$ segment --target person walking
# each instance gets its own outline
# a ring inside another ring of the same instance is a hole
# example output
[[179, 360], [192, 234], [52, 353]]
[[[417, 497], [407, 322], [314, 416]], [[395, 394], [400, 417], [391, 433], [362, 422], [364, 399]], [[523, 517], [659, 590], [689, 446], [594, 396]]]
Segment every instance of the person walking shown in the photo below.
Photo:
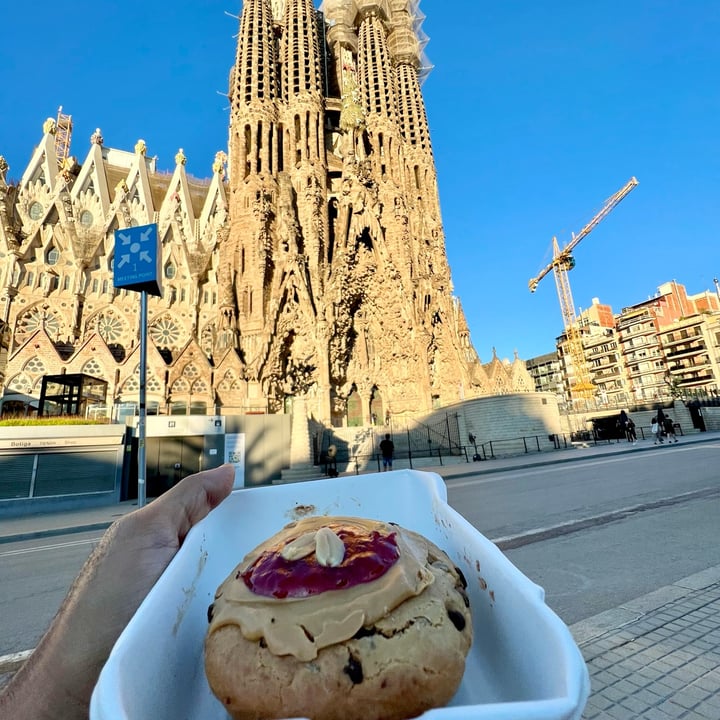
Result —
[[629, 443], [636, 444], [637, 442], [637, 436], [634, 422], [632, 418], [628, 418], [627, 425], [627, 437]]
[[666, 415], [663, 422], [665, 434], [668, 439], [668, 443], [674, 442], [677, 443], [678, 441], [674, 428], [674, 424], [673, 420]]
[[659, 404], [656, 413], [657, 421], [659, 428], [659, 436], [661, 440], [664, 434], [664, 428], [665, 420], [666, 416], [661, 406]]
[[392, 470], [394, 450], [394, 444], [389, 433], [386, 433], [384, 438], [380, 443], [380, 447], [383, 463], [383, 471]]
[[665, 443], [662, 436], [662, 429], [657, 417], [653, 417], [651, 423], [652, 421], [651, 429], [651, 433], [654, 437], [654, 445]]

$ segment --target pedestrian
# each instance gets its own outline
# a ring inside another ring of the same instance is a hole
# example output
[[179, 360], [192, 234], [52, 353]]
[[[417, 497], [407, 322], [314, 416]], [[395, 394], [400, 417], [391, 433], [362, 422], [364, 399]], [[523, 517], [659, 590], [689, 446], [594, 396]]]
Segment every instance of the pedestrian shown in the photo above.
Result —
[[665, 414], [661, 406], [658, 406], [656, 414], [657, 416], [657, 421], [659, 426], [660, 432], [660, 437], [662, 437], [664, 433]]
[[654, 445], [657, 445], [658, 443], [663, 444], [664, 442], [662, 435], [662, 429], [657, 417], [656, 416], [652, 418], [651, 433], [654, 437]]
[[627, 427], [627, 437], [629, 443], [636, 444], [637, 442], [637, 436], [634, 422], [632, 418], [628, 418]]
[[380, 442], [380, 447], [383, 463], [383, 471], [392, 470], [394, 450], [394, 444], [389, 433], [386, 433], [384, 439]]
[[618, 421], [619, 430], [620, 432], [618, 438], [623, 437], [627, 437], [628, 419], [629, 419], [627, 413], [625, 409], [622, 409]]
[[663, 422], [665, 434], [668, 439], [669, 443], [673, 441], [677, 444], [678, 440], [674, 428], [674, 422], [670, 417], [666, 416]]

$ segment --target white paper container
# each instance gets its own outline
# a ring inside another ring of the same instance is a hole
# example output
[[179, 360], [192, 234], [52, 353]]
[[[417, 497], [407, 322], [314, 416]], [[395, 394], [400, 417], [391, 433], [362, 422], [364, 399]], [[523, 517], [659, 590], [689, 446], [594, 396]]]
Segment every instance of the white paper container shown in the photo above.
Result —
[[304, 515], [351, 515], [396, 522], [425, 535], [448, 553], [467, 578], [475, 633], [462, 684], [449, 706], [424, 713], [423, 720], [579, 720], [590, 690], [586, 665], [566, 625], [544, 604], [544, 591], [517, 570], [500, 551], [448, 505], [445, 483], [434, 473], [400, 470], [391, 472], [237, 490], [190, 532], [183, 546], [116, 643], [92, 696], [90, 720], [227, 720], [228, 715], [209, 690], [203, 668], [203, 641], [207, 626], [207, 609], [218, 586], [248, 551], [290, 521]]

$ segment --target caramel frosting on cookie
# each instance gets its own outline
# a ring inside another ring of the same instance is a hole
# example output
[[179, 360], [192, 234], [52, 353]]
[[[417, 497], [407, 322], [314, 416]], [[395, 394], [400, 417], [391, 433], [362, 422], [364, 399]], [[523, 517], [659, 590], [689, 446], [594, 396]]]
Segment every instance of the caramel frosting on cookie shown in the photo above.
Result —
[[386, 615], [408, 598], [418, 595], [433, 582], [433, 575], [426, 566], [426, 552], [407, 535], [391, 524], [359, 518], [339, 517], [310, 517], [290, 524], [249, 553], [217, 590], [208, 635], [226, 625], [237, 625], [247, 640], [263, 641], [274, 655], [291, 655], [302, 661], [314, 660], [320, 649], [350, 639], [364, 626], [369, 626]]

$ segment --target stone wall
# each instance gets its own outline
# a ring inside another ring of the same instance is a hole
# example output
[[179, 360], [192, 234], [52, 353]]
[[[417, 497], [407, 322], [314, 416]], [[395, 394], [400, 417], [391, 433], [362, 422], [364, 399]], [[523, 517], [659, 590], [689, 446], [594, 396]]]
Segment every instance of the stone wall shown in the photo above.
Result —
[[447, 413], [458, 412], [461, 444], [467, 444], [469, 434], [474, 434], [478, 447], [493, 444], [495, 454], [516, 454], [525, 452], [525, 446], [520, 438], [529, 438], [528, 451], [538, 450], [538, 442], [541, 450], [553, 449], [554, 444], [550, 436], [562, 432], [556, 395], [550, 393], [518, 393], [477, 398], [446, 407], [428, 416], [423, 422], [430, 423], [439, 419]]
[[707, 431], [720, 431], [720, 407], [709, 406], [702, 408], [703, 417]]

